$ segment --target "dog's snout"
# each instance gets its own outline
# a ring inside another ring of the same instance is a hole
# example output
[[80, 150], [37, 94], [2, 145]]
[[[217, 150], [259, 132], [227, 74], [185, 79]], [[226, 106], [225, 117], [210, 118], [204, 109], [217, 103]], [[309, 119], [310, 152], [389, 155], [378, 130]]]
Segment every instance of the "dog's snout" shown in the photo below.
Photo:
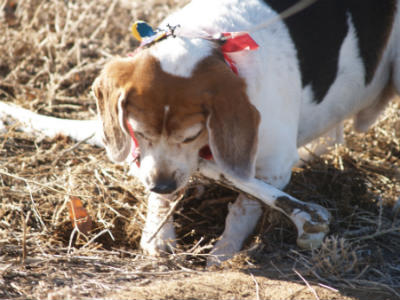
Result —
[[177, 184], [175, 180], [173, 179], [160, 179], [156, 181], [150, 186], [149, 185], [149, 190], [152, 192], [160, 194], [169, 194], [174, 192], [177, 188]]

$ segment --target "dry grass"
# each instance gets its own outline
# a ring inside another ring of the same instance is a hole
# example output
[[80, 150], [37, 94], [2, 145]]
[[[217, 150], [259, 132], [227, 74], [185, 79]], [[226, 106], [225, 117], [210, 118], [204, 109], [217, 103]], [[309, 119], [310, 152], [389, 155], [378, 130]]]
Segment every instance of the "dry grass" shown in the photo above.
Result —
[[[179, 242], [175, 254], [156, 259], [143, 256], [137, 248], [146, 209], [145, 192], [135, 180], [127, 176], [127, 170], [108, 161], [103, 150], [84, 144], [77, 146], [65, 137], [35, 139], [10, 127], [0, 138], [0, 298], [33, 298], [102, 297], [128, 285], [143, 286], [156, 279], [174, 278], [202, 272], [210, 245], [223, 229], [227, 203], [233, 200], [234, 193], [216, 186], [208, 186], [199, 200], [193, 187], [175, 214]], [[400, 195], [400, 106], [393, 102], [378, 125], [364, 135], [353, 133], [348, 123], [346, 147], [339, 147], [303, 168], [295, 170], [288, 192], [303, 200], [319, 203], [328, 208], [334, 217], [330, 235], [322, 248], [311, 253], [299, 251], [295, 246], [295, 228], [278, 213], [267, 209], [254, 236], [247, 242], [247, 250], [222, 267], [285, 281], [302, 282], [296, 272], [300, 272], [306, 280], [341, 289], [347, 288], [360, 291], [376, 291], [399, 297], [400, 289], [400, 222], [398, 212], [392, 210]], [[0, 4], [0, 100], [13, 102], [40, 113], [69, 118], [95, 118], [95, 104], [90, 92], [91, 83], [107, 59], [115, 55], [124, 55], [136, 46], [129, 33], [130, 23], [136, 19], [146, 19], [155, 25], [167, 13], [186, 1], [76, 1], [2, 0]], [[81, 199], [93, 221], [93, 230], [85, 236], [73, 230], [67, 206], [71, 194]], [[186, 293], [177, 298], [202, 298], [200, 294]]]

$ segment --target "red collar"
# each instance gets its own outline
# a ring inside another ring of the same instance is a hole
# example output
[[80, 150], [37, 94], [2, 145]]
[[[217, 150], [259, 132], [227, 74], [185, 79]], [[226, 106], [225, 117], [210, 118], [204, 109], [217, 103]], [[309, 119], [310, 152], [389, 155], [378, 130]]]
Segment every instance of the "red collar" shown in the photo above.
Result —
[[132, 156], [135, 163], [136, 161], [137, 166], [140, 167], [140, 155], [139, 144], [134, 134], [134, 132], [129, 122], [127, 121], [126, 120], [126, 125], [127, 127], [133, 143], [132, 154]]
[[226, 62], [235, 74], [238, 75], [238, 70], [236, 64], [233, 59], [229, 55], [230, 53], [243, 51], [245, 50], [249, 51], [250, 50], [255, 50], [259, 48], [258, 44], [254, 41], [248, 33], [237, 32], [230, 32], [228, 33], [221, 33], [225, 41], [221, 47], [221, 51]]

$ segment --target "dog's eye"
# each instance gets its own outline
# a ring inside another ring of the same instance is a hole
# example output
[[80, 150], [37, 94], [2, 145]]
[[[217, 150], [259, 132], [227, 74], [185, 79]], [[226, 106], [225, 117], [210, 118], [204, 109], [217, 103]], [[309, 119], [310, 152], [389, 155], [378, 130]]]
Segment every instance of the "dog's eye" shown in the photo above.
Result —
[[200, 130], [199, 132], [194, 135], [184, 139], [183, 142], [184, 143], [186, 144], [191, 142], [198, 138], [202, 132], [204, 130]]
[[136, 132], [134, 133], [135, 135], [136, 136], [143, 139], [148, 140], [149, 140], [143, 133], [139, 132]]

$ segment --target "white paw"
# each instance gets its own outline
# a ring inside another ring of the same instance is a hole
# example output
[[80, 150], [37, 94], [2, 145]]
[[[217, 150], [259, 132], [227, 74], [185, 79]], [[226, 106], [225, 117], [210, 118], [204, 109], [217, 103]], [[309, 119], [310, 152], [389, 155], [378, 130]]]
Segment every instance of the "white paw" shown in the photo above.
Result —
[[154, 256], [159, 256], [164, 254], [169, 253], [175, 248], [176, 242], [176, 238], [174, 228], [172, 223], [167, 223], [162, 227], [158, 233], [154, 237], [154, 231], [149, 231], [145, 229], [143, 230], [140, 245], [142, 249], [146, 254]]
[[297, 244], [300, 248], [308, 250], [315, 249], [319, 248], [322, 244], [326, 234], [325, 232], [319, 232], [317, 233], [302, 233], [297, 239]]
[[241, 247], [241, 245], [236, 245], [236, 243], [230, 240], [221, 238], [215, 245], [213, 249], [210, 253], [211, 256], [208, 258], [207, 262], [207, 266], [218, 265], [220, 265], [222, 262], [232, 258], [236, 253], [240, 251]]

